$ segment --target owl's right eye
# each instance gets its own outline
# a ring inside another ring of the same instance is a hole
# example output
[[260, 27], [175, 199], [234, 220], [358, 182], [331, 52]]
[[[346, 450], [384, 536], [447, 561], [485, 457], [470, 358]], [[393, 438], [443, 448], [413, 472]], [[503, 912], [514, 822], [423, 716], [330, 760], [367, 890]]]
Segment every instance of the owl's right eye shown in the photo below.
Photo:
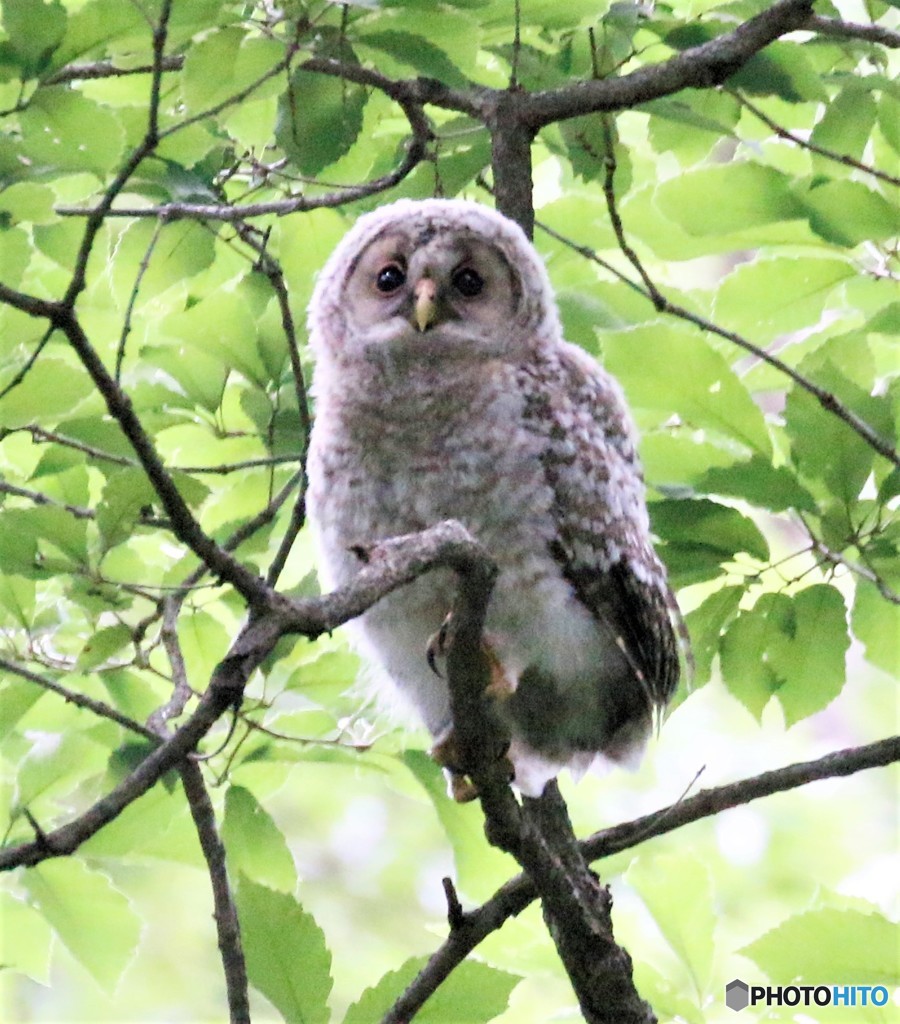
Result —
[[380, 270], [376, 277], [376, 286], [379, 291], [385, 294], [389, 294], [395, 291], [405, 283], [406, 279], [406, 274], [403, 268], [397, 263], [389, 263]]

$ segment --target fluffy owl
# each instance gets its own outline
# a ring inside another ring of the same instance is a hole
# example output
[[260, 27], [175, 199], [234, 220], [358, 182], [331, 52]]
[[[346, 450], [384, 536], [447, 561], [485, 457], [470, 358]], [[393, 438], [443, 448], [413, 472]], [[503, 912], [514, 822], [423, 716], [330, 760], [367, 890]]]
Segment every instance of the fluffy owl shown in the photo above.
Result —
[[[315, 360], [315, 422], [309, 453], [308, 509], [327, 586], [346, 584], [360, 569], [352, 548], [456, 518], [486, 547], [501, 568], [486, 620], [484, 644], [509, 691], [496, 704], [512, 739], [508, 753], [517, 788], [536, 796], [565, 765], [580, 773], [595, 760], [629, 764], [639, 759], [655, 717], [676, 688], [680, 668], [673, 598], [651, 540], [633, 427], [618, 383], [581, 349], [565, 342], [546, 269], [520, 227], [498, 213], [471, 201], [398, 201], [360, 218], [334, 251], [318, 280], [308, 313]], [[447, 683], [434, 664], [435, 642], [456, 593], [453, 573], [436, 570], [381, 601], [352, 624], [358, 645], [420, 716], [442, 750], [452, 727]]]

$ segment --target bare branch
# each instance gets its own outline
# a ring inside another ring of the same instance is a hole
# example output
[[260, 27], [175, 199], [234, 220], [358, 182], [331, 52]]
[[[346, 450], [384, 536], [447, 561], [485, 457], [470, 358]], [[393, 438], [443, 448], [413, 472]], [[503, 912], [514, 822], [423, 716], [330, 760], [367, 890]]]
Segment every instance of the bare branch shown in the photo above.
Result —
[[862, 163], [849, 156], [827, 149], [800, 137], [785, 129], [770, 118], [763, 111], [750, 101], [738, 90], [726, 89], [742, 106], [768, 127], [778, 136], [802, 148], [849, 167], [854, 168], [892, 185], [900, 186], [900, 178], [890, 175], [871, 166]]
[[226, 867], [225, 849], [217, 829], [214, 810], [205, 785], [199, 765], [190, 760], [184, 760], [180, 768], [181, 780], [208, 869], [212, 887], [218, 941], [227, 988], [230, 1024], [250, 1024], [251, 1018], [249, 1006], [247, 971], [241, 941], [239, 922]]
[[[154, 64], [125, 67], [118, 67], [111, 59], [87, 63], [66, 65], [43, 80], [42, 85], [49, 86], [63, 84], [83, 80], [92, 80], [121, 77], [142, 74], [153, 74]], [[162, 72], [180, 71], [184, 64], [184, 54], [165, 55], [161, 60], [159, 66]]]
[[158, 739], [157, 735], [146, 727], [122, 714], [110, 705], [78, 693], [45, 676], [39, 675], [5, 658], [0, 657], [0, 668], [23, 679], [33, 683], [62, 697], [66, 702], [110, 720], [141, 736], [154, 742]]
[[[596, 833], [581, 843], [581, 848], [588, 861], [595, 861], [632, 848], [639, 844], [734, 807], [746, 805], [756, 800], [795, 789], [819, 780], [847, 776], [900, 761], [900, 737], [893, 737], [865, 746], [834, 752], [814, 761], [799, 763], [726, 785], [707, 790], [645, 816]], [[523, 873], [508, 881], [484, 905], [466, 913], [391, 1010], [394, 1020], [410, 1020], [442, 982], [488, 935], [497, 930], [510, 918], [519, 915], [537, 896], [536, 888]]]
[[848, 22], [813, 14], [807, 20], [803, 27], [824, 35], [850, 39], [857, 39], [884, 45], [891, 48], [900, 48], [900, 32], [878, 24], [867, 24]]
[[91, 509], [73, 505], [56, 500], [40, 492], [10, 484], [0, 479], [0, 493], [24, 498], [35, 504], [47, 507], [61, 508], [75, 517], [81, 519], [95, 519], [95, 512]]

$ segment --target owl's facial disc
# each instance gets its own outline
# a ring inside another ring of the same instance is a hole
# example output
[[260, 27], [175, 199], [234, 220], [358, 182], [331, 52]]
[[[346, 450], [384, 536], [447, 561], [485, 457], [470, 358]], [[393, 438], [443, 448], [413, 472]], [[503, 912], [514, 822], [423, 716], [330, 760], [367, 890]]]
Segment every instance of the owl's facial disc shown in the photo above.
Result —
[[424, 335], [445, 346], [464, 340], [471, 344], [479, 338], [502, 339], [515, 317], [521, 290], [520, 281], [498, 248], [466, 231], [414, 230], [408, 230], [376, 238], [360, 255], [349, 273], [346, 313], [360, 330], [389, 344], [391, 338], [405, 339], [404, 344]]

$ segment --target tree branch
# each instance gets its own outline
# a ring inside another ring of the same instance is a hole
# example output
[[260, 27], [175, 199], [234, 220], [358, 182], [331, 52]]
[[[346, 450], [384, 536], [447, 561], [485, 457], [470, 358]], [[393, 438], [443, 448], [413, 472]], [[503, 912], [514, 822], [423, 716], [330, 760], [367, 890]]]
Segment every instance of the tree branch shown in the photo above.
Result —
[[[647, 815], [596, 833], [580, 843], [584, 856], [592, 862], [630, 849], [652, 838], [667, 834], [692, 823], [753, 801], [801, 787], [820, 780], [847, 776], [900, 761], [900, 737], [895, 736], [865, 746], [834, 752], [813, 761], [794, 764], [733, 783], [706, 790]], [[475, 910], [464, 913], [461, 921], [394, 1005], [384, 1023], [410, 1020], [442, 982], [487, 936], [500, 928], [509, 918], [519, 915], [537, 896], [537, 890], [527, 875], [521, 874], [507, 882], [488, 900]]]
[[482, 549], [457, 522], [448, 521], [420, 533], [391, 539], [370, 548], [364, 554], [368, 561], [352, 583], [323, 597], [293, 601], [268, 590], [267, 607], [246, 625], [223, 660], [218, 664], [193, 714], [114, 789], [76, 819], [31, 841], [0, 851], [0, 870], [36, 864], [51, 857], [69, 855], [154, 785], [169, 770], [179, 766], [227, 709], [239, 706], [248, 677], [271, 652], [278, 640], [286, 634], [300, 634], [312, 639], [363, 613], [381, 598], [432, 569], [442, 567], [466, 570], [485, 557]]
[[621, 77], [585, 81], [555, 89], [529, 94], [521, 110], [526, 123], [537, 129], [555, 122], [593, 112], [621, 110], [689, 88], [706, 88], [721, 84], [743, 67], [754, 55], [784, 34], [803, 27], [811, 16], [812, 0], [778, 0], [763, 12], [730, 32], [705, 43], [686, 50], [663, 63], [642, 68]]
[[900, 48], [900, 33], [894, 30], [878, 24], [868, 24], [854, 23], [812, 14], [807, 20], [803, 27], [824, 35], [850, 39], [857, 39], [884, 45], [891, 48]]
[[247, 971], [241, 941], [239, 922], [226, 867], [225, 849], [216, 826], [215, 814], [198, 764], [190, 760], [183, 760], [180, 767], [181, 780], [209, 872], [214, 900], [214, 915], [228, 998], [230, 1024], [250, 1024], [251, 1018], [249, 1006]]

